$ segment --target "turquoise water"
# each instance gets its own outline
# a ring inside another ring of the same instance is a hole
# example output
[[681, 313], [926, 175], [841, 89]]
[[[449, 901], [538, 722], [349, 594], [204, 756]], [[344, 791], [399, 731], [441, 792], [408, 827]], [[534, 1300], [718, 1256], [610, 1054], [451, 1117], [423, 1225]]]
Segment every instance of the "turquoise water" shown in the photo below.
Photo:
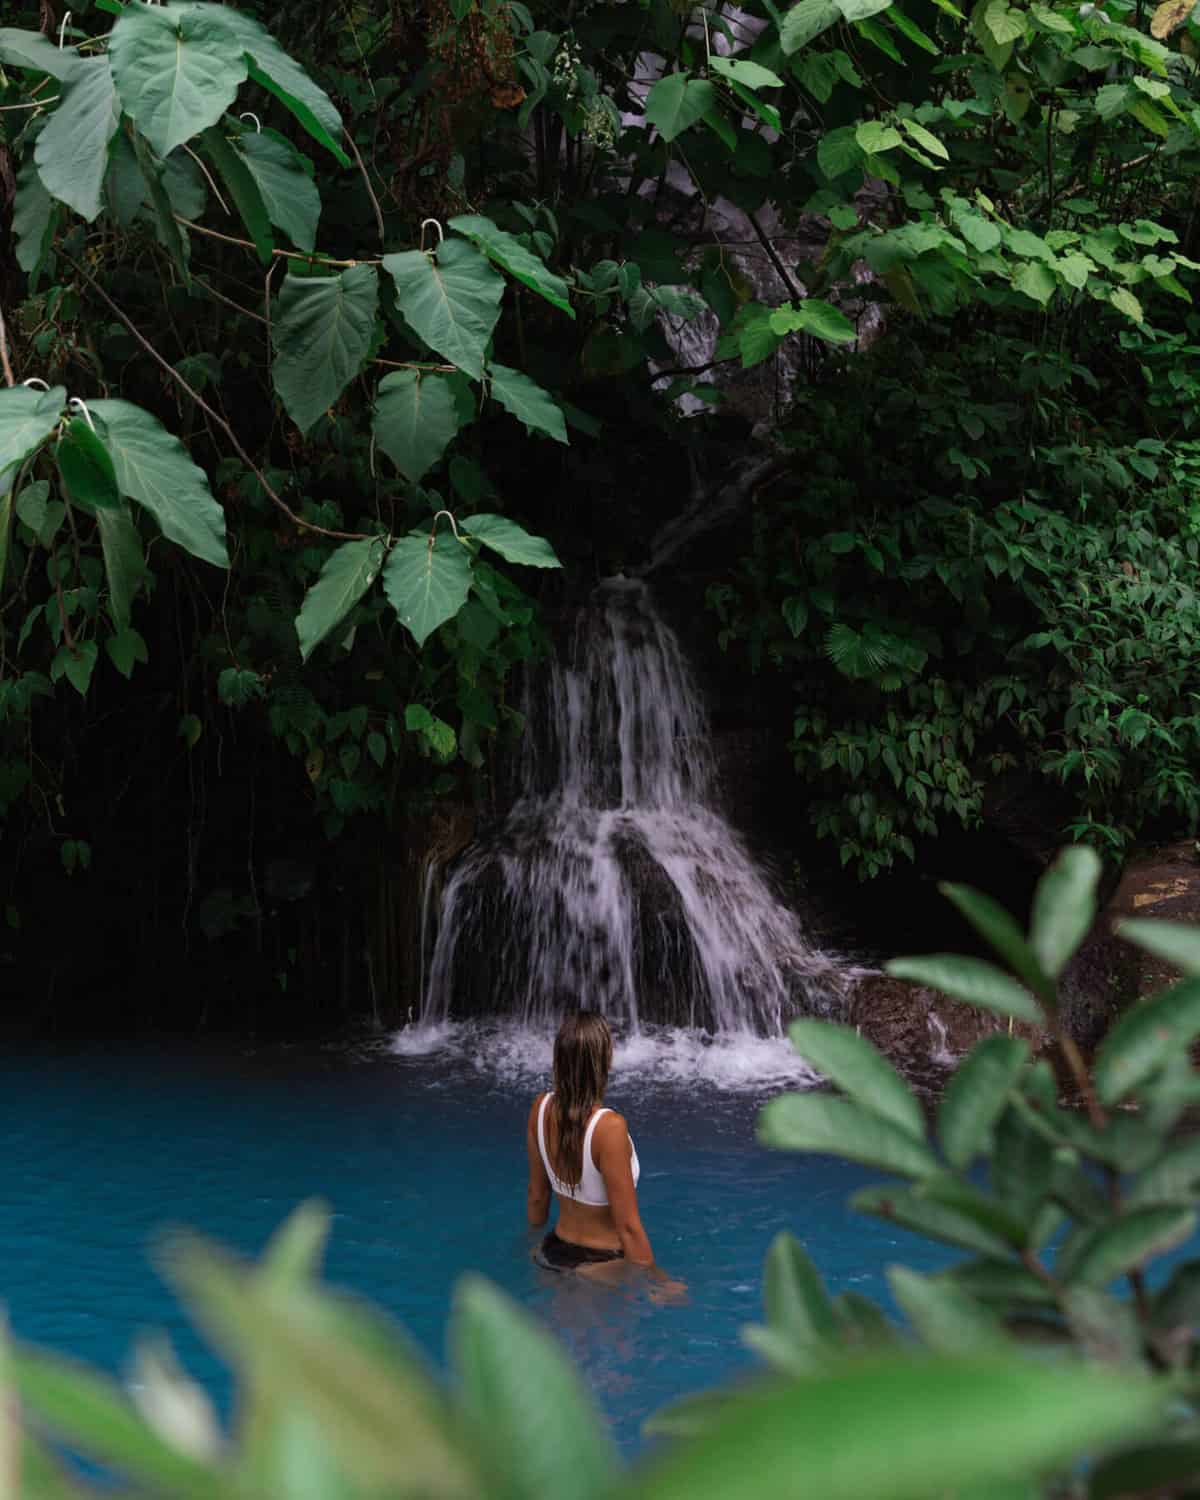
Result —
[[895, 1259], [924, 1270], [954, 1258], [889, 1227], [849, 1213], [844, 1201], [873, 1175], [831, 1160], [772, 1155], [754, 1144], [757, 1106], [781, 1085], [753, 1086], [769, 1057], [731, 1058], [674, 1044], [618, 1057], [609, 1102], [627, 1113], [642, 1162], [641, 1203], [658, 1260], [691, 1289], [686, 1307], [659, 1306], [543, 1271], [532, 1263], [524, 1216], [524, 1120], [545, 1057], [516, 1038], [492, 1057], [479, 1037], [408, 1056], [379, 1051], [277, 1049], [242, 1055], [125, 1048], [11, 1055], [0, 1061], [0, 1294], [17, 1335], [124, 1375], [135, 1338], [143, 1330], [166, 1329], [187, 1367], [226, 1405], [229, 1382], [154, 1273], [148, 1253], [161, 1226], [182, 1223], [253, 1254], [297, 1201], [321, 1195], [335, 1212], [328, 1278], [370, 1297], [406, 1326], [434, 1361], [442, 1362], [452, 1284], [466, 1269], [482, 1271], [559, 1330], [627, 1450], [638, 1447], [640, 1422], [660, 1405], [753, 1367], [737, 1336], [740, 1325], [759, 1316], [761, 1260], [773, 1234], [788, 1227], [804, 1241], [832, 1287], [883, 1295], [883, 1268]]

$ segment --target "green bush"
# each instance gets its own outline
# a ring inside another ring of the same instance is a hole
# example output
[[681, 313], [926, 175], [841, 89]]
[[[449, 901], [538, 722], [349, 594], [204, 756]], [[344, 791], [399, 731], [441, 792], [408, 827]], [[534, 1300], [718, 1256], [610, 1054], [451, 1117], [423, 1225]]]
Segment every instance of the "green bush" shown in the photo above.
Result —
[[1161, 1497], [1193, 1493], [1200, 1478], [1194, 1325], [1200, 1308], [1200, 1260], [1181, 1264], [1152, 1291], [1147, 1265], [1194, 1234], [1200, 1145], [1175, 1130], [1200, 1091], [1188, 1049], [1200, 1032], [1200, 932], [1163, 923], [1126, 923], [1126, 935], [1194, 976], [1128, 1012], [1087, 1067], [1058, 1022], [1055, 982], [1094, 918], [1098, 857], [1080, 848], [1064, 854], [1040, 885], [1027, 938], [990, 900], [959, 886], [946, 892], [998, 950], [1011, 971], [951, 955], [897, 961], [892, 970], [1023, 1022], [1038, 1021], [1056, 1040], [1084, 1109], [1064, 1107], [1052, 1068], [1018, 1034], [987, 1037], [961, 1062], [930, 1127], [909, 1088], [881, 1055], [848, 1028], [805, 1019], [792, 1028], [796, 1048], [831, 1080], [833, 1091], [781, 1096], [763, 1110], [760, 1134], [773, 1147], [835, 1154], [881, 1168], [893, 1180], [857, 1194], [859, 1208], [970, 1252], [970, 1259], [935, 1277], [893, 1267], [889, 1284], [909, 1326], [898, 1330], [875, 1304], [851, 1291], [831, 1298], [797, 1240], [782, 1234], [766, 1258], [765, 1323], [744, 1333], [768, 1368], [752, 1386], [686, 1398], [646, 1424], [665, 1444], [630, 1469], [619, 1460], [588, 1395], [555, 1341], [504, 1295], [475, 1275], [459, 1284], [451, 1325], [452, 1380], [447, 1390], [433, 1380], [402, 1335], [356, 1299], [320, 1287], [316, 1276], [329, 1221], [316, 1206], [299, 1209], [254, 1267], [187, 1236], [172, 1240], [164, 1270], [240, 1377], [233, 1435], [223, 1434], [207, 1399], [160, 1349], [141, 1352], [135, 1406], [107, 1378], [24, 1348], [2, 1354], [0, 1384], [11, 1382], [21, 1423], [0, 1424], [0, 1495], [57, 1500], [86, 1493], [53, 1456], [52, 1443], [65, 1443], [119, 1476], [125, 1494], [193, 1500], [379, 1500], [402, 1497], [706, 1500], [793, 1496], [824, 1500], [1015, 1500], [1044, 1495]]

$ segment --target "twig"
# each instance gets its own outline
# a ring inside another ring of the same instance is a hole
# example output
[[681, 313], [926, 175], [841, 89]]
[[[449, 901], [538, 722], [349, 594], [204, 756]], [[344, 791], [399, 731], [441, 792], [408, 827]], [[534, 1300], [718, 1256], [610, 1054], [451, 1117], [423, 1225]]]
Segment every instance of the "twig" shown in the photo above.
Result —
[[62, 96], [53, 96], [45, 100], [34, 100], [0, 107], [0, 112], [7, 112], [31, 109], [35, 110], [57, 102]]
[[292, 510], [268, 482], [262, 471], [246, 451], [229, 422], [213, 409], [149, 342], [123, 310], [114, 302], [85, 268], [64, 252], [60, 252], [154, 360], [185, 392], [202, 411], [223, 430], [238, 455], [257, 478], [264, 492], [274, 505], [297, 527], [338, 540], [368, 540], [369, 533], [347, 532], [325, 528], [305, 520]]
[[16, 384], [15, 379], [11, 365], [9, 355], [6, 326], [2, 307], [0, 307], [0, 365], [6, 385], [11, 388]]
[[803, 299], [803, 293], [792, 279], [775, 250], [770, 240], [763, 229], [755, 213], [749, 211], [747, 216], [759, 240], [784, 284], [789, 290], [794, 300], [799, 301]]
[[[303, 252], [275, 248], [271, 251], [274, 256], [300, 260], [313, 264], [349, 268], [364, 264], [381, 264], [381, 258], [363, 258], [348, 260], [340, 260]], [[210, 229], [180, 215], [174, 214], [175, 220], [192, 231], [217, 240], [255, 251], [257, 247], [251, 242]]]
[[200, 288], [215, 300], [244, 316], [269, 326], [269, 321], [266, 317], [247, 308], [220, 293], [201, 278], [193, 274], [193, 279]]
[[222, 209], [228, 217], [230, 211], [213, 178], [201, 158], [184, 142], [183, 149], [193, 160], [200, 169]]
[[350, 146], [363, 178], [364, 184], [374, 210], [380, 241], [381, 249], [385, 248], [386, 241], [384, 221], [379, 202], [370, 182], [368, 172], [358, 147], [349, 129], [344, 127], [344, 135]]

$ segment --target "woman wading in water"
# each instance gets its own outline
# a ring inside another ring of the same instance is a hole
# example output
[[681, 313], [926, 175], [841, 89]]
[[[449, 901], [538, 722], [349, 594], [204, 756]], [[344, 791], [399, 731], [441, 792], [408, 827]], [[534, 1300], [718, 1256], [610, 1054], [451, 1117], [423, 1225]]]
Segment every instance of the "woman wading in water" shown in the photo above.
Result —
[[641, 1169], [624, 1117], [602, 1106], [612, 1060], [613, 1042], [607, 1023], [598, 1013], [584, 1010], [567, 1018], [560, 1027], [554, 1047], [552, 1092], [537, 1096], [529, 1113], [526, 1136], [529, 1164], [528, 1223], [538, 1228], [547, 1222], [552, 1191], [558, 1198], [559, 1220], [542, 1242], [541, 1259], [551, 1269], [603, 1274], [599, 1269], [624, 1262], [652, 1272], [660, 1292], [683, 1293], [683, 1284], [669, 1281], [657, 1265], [639, 1214], [636, 1189]]

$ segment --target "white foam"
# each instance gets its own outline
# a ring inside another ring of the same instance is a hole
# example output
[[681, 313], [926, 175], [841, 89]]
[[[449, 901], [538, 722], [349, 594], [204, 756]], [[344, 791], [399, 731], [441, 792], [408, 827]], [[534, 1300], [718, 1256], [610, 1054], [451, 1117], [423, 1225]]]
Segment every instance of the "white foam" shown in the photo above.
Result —
[[[627, 1078], [672, 1089], [702, 1085], [723, 1092], [748, 1094], [769, 1093], [783, 1086], [808, 1088], [819, 1082], [819, 1076], [797, 1055], [785, 1038], [726, 1032], [715, 1035], [699, 1030], [647, 1027], [616, 1038], [612, 1076], [619, 1087]], [[407, 1059], [438, 1059], [470, 1069], [501, 1084], [544, 1084], [552, 1069], [553, 1033], [514, 1021], [444, 1022], [408, 1026], [391, 1038], [388, 1051]]]

